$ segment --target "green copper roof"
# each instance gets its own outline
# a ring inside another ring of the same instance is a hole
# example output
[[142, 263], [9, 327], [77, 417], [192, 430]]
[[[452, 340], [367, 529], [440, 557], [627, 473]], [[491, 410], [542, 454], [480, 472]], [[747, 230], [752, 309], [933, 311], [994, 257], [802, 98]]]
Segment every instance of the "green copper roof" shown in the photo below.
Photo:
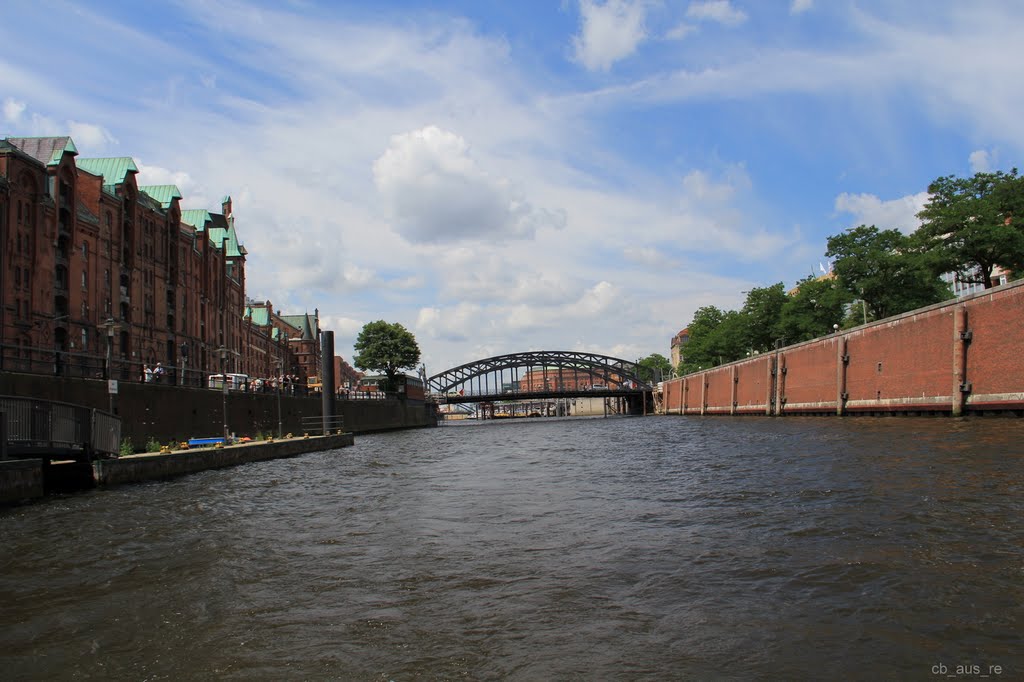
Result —
[[142, 186], [139, 189], [160, 203], [165, 209], [170, 207], [173, 199], [183, 199], [180, 190], [174, 185], [159, 185], [155, 186]]
[[77, 156], [78, 152], [71, 137], [41, 137], [7, 138], [8, 142], [17, 148], [49, 166], [57, 165], [66, 151]]
[[281, 319], [290, 325], [300, 330], [303, 340], [314, 340], [313, 324], [309, 313], [299, 315], [282, 315]]
[[208, 211], [204, 209], [189, 209], [181, 211], [181, 222], [189, 224], [195, 227], [197, 231], [201, 232], [206, 230], [207, 224], [213, 221]]
[[270, 319], [269, 310], [265, 307], [262, 306], [258, 307], [247, 307], [245, 317], [251, 317], [253, 325], [262, 326], [268, 326], [270, 323]]
[[94, 174], [103, 176], [106, 184], [122, 185], [129, 172], [137, 173], [138, 169], [131, 157], [115, 157], [111, 158], [77, 159], [76, 166]]
[[237, 235], [233, 227], [226, 228], [218, 227], [208, 227], [209, 241], [219, 249], [224, 243], [225, 253], [226, 256], [236, 258], [244, 255], [244, 249], [238, 242]]

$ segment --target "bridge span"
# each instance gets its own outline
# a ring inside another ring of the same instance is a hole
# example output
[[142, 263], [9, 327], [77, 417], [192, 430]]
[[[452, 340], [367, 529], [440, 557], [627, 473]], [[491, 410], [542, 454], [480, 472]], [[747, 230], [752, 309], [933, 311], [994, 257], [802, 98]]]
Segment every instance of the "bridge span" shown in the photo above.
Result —
[[427, 381], [427, 389], [439, 404], [492, 403], [504, 401], [546, 400], [568, 398], [601, 398], [621, 400], [634, 413], [644, 413], [652, 394], [652, 385], [639, 376], [636, 362], [604, 355], [574, 351], [530, 351], [491, 357], [464, 364], [432, 376]]

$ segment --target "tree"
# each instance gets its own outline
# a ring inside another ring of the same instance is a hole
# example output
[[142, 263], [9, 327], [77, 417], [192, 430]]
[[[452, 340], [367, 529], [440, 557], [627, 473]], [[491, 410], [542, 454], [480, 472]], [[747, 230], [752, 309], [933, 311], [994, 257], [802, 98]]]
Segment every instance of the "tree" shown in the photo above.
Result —
[[395, 390], [397, 385], [396, 378], [400, 370], [415, 367], [420, 358], [420, 350], [413, 334], [399, 323], [388, 323], [381, 320], [365, 324], [358, 336], [354, 348], [356, 352], [353, 362], [357, 369], [382, 372], [387, 376], [388, 390]]
[[774, 341], [781, 336], [780, 325], [781, 312], [788, 299], [783, 282], [768, 287], [754, 288], [749, 291], [741, 312], [746, 328], [745, 338], [742, 343], [749, 351], [765, 351], [774, 347]]
[[933, 267], [940, 272], [955, 272], [962, 282], [982, 283], [986, 288], [992, 287], [992, 271], [998, 266], [1017, 271], [1024, 270], [1024, 177], [1019, 177], [1015, 168], [1008, 173], [978, 173], [969, 178], [940, 177], [928, 186], [929, 201], [917, 216], [923, 223], [915, 235], [921, 248], [933, 254]]
[[949, 287], [938, 277], [929, 254], [915, 249], [912, 239], [897, 230], [879, 230], [876, 226], [860, 226], [828, 238], [827, 256], [836, 258], [833, 267], [839, 282], [852, 296], [863, 301], [876, 320], [951, 298]]
[[749, 349], [748, 341], [749, 333], [747, 318], [737, 311], [722, 311], [714, 306], [703, 306], [695, 312], [693, 320], [688, 327], [689, 333], [689, 340], [685, 348], [683, 360], [679, 364], [678, 371], [683, 374], [733, 361], [743, 357]]
[[836, 277], [827, 277], [817, 278], [813, 274], [797, 282], [796, 291], [789, 296], [780, 313], [779, 326], [780, 337], [784, 339], [786, 344], [797, 343], [824, 335], [834, 330], [834, 324], [844, 325], [845, 311], [854, 298], [849, 291], [840, 286]]
[[641, 380], [651, 384], [670, 378], [672, 371], [671, 362], [661, 354], [654, 353], [637, 361], [637, 375]]

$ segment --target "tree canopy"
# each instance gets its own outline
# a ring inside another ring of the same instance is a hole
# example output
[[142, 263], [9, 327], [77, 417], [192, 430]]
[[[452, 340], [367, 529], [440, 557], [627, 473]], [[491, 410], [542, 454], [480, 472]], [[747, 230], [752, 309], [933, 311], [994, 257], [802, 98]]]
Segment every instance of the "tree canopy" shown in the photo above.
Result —
[[671, 362], [661, 354], [654, 353], [637, 361], [637, 375], [641, 380], [651, 384], [667, 379], [671, 377], [672, 369]]
[[968, 179], [949, 176], [938, 178], [928, 187], [929, 201], [918, 215], [923, 224], [915, 234], [920, 251], [931, 254], [933, 269], [938, 272], [955, 272], [962, 282], [982, 283], [986, 288], [991, 288], [993, 270], [998, 266], [1017, 271], [1024, 270], [1024, 177], [1019, 177], [1015, 168], [1008, 172], [978, 173]]
[[414, 368], [420, 359], [420, 350], [413, 334], [399, 323], [390, 323], [381, 320], [365, 324], [358, 336], [354, 346], [356, 353], [352, 362], [357, 369], [382, 372], [388, 377], [388, 390], [394, 390], [396, 377], [401, 369]]
[[833, 267], [839, 282], [852, 296], [863, 301], [874, 319], [879, 319], [942, 301], [953, 296], [948, 285], [939, 278], [934, 263], [929, 254], [916, 249], [914, 240], [895, 229], [880, 230], [874, 226], [863, 225], [828, 238], [827, 256], [836, 258]]

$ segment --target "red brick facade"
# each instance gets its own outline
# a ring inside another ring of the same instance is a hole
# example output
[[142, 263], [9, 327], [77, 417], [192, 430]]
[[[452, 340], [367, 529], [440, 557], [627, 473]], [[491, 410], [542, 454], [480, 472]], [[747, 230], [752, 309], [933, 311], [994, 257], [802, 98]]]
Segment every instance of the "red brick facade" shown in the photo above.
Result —
[[[166, 382], [202, 385], [206, 375], [225, 370], [270, 378], [281, 373], [299, 375], [304, 385], [306, 365], [318, 369], [319, 327], [310, 338], [275, 314], [272, 325], [258, 326], [246, 315], [245, 250], [237, 241], [230, 197], [223, 200], [220, 213], [197, 212], [205, 215], [198, 225], [184, 221], [177, 187], [139, 187], [132, 159], [79, 159], [71, 138], [12, 138], [0, 141], [0, 305], [0, 369], [137, 380], [141, 379], [143, 366], [161, 364]], [[299, 363], [300, 354], [314, 357], [314, 363]]]

